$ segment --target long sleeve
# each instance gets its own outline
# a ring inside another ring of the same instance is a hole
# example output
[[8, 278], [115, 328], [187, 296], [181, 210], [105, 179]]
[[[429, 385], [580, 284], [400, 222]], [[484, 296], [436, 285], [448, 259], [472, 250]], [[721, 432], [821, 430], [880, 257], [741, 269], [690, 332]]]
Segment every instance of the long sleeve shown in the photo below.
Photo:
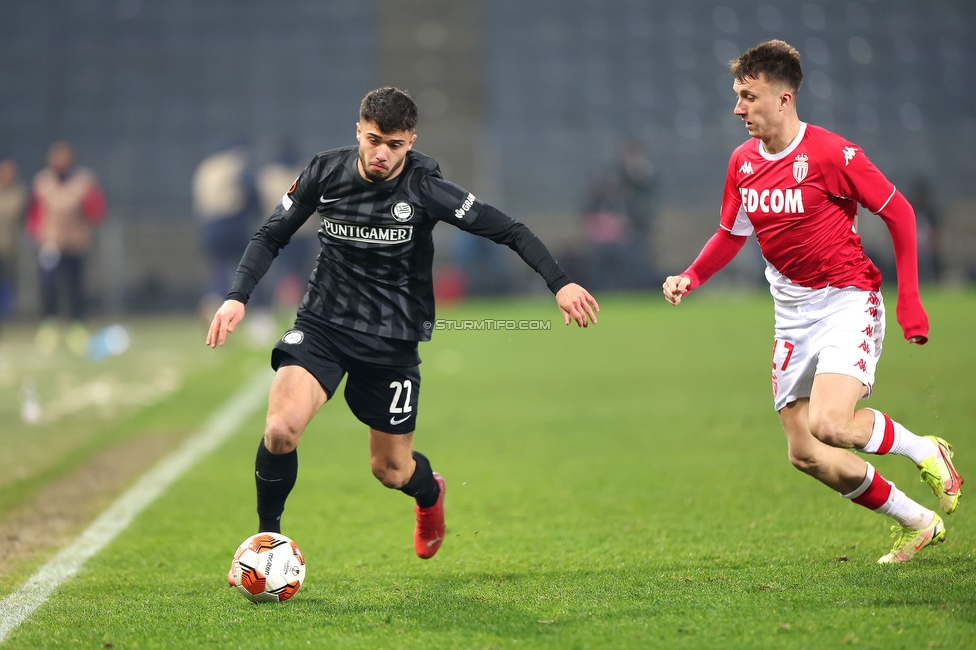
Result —
[[556, 261], [543, 243], [529, 228], [489, 205], [484, 206], [473, 222], [455, 221], [454, 224], [470, 233], [489, 239], [496, 243], [506, 245], [518, 254], [526, 264], [542, 276], [553, 295], [572, 281]]
[[732, 260], [745, 244], [747, 237], [733, 234], [723, 228], [719, 228], [715, 234], [709, 239], [696, 259], [682, 274], [691, 280], [689, 291], [701, 286], [717, 272]]
[[895, 257], [898, 292], [896, 310], [896, 317], [903, 330], [905, 338], [922, 337], [920, 343], [927, 343], [929, 326], [928, 319], [920, 298], [918, 284], [918, 267], [915, 214], [911, 206], [901, 193], [895, 190], [893, 196], [877, 215], [885, 222], [891, 236]]

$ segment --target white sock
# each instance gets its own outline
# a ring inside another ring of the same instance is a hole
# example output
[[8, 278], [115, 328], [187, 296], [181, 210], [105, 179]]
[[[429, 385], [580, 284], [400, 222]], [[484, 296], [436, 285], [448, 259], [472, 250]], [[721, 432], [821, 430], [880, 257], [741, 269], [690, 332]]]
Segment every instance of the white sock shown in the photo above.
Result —
[[[875, 419], [871, 437], [862, 450], [867, 453], [891, 453], [908, 457], [917, 465], [924, 459], [937, 453], [938, 449], [934, 442], [927, 438], [916, 435], [899, 423], [889, 418], [883, 413], [874, 409], [866, 409], [873, 412]], [[886, 440], [887, 419], [892, 424], [891, 429]]]
[[908, 497], [893, 484], [890, 496], [885, 504], [874, 511], [894, 518], [902, 526], [914, 530], [920, 530], [931, 524], [934, 518], [934, 512], [920, 505]]
[[925, 458], [938, 454], [938, 447], [933, 441], [925, 437], [919, 436], [911, 432], [901, 424], [893, 421], [895, 432], [895, 441], [890, 452], [891, 453], [908, 457], [918, 466]]

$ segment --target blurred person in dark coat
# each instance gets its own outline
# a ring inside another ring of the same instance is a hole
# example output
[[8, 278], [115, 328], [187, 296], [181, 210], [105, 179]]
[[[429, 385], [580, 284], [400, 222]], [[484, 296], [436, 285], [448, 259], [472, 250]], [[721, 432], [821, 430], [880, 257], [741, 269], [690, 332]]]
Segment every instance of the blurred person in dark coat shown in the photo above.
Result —
[[192, 183], [193, 209], [201, 225], [201, 237], [210, 265], [210, 275], [201, 307], [208, 314], [219, 305], [230, 288], [240, 258], [250, 239], [257, 217], [258, 199], [254, 175], [245, 143], [239, 139], [221, 147], [202, 161], [195, 170]]
[[58, 339], [57, 323], [62, 293], [66, 294], [68, 313], [72, 326], [68, 333], [69, 347], [76, 353], [84, 353], [87, 342], [87, 333], [82, 323], [86, 313], [86, 297], [84, 279], [86, 257], [93, 246], [96, 227], [104, 218], [106, 211], [105, 198], [95, 174], [87, 168], [76, 166], [74, 152], [70, 144], [59, 140], [49, 148], [46, 168], [35, 175], [27, 221], [27, 232], [38, 244], [43, 323], [37, 341], [43, 352], [50, 353], [56, 348]]
[[589, 261], [588, 282], [593, 288], [608, 289], [641, 289], [649, 287], [655, 275], [654, 261], [650, 253], [657, 195], [657, 175], [642, 143], [632, 138], [621, 141], [617, 158], [601, 172], [591, 185], [584, 206], [584, 230], [591, 252]]
[[[288, 246], [281, 250], [276, 261], [277, 271], [274, 278], [275, 303], [291, 310], [297, 308], [303, 297], [309, 277], [315, 265], [318, 248], [317, 232], [320, 225], [320, 220], [310, 219], [293, 235]], [[281, 142], [273, 160], [261, 166], [257, 173], [257, 184], [263, 214], [271, 214], [279, 202], [305, 167], [293, 139], [287, 138]]]

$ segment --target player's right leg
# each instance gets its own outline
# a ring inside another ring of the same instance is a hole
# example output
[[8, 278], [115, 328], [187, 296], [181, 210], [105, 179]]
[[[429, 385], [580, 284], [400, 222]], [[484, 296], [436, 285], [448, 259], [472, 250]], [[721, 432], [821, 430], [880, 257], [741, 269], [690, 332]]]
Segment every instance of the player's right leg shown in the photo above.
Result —
[[946, 514], [953, 514], [961, 496], [961, 487], [963, 480], [955, 469], [952, 460], [953, 453], [951, 445], [944, 439], [934, 436], [918, 436], [882, 412], [874, 409], [865, 409], [864, 413], [873, 415], [870, 437], [864, 444], [859, 446], [861, 451], [877, 455], [894, 454], [905, 456], [911, 459], [921, 471], [921, 480], [929, 485], [935, 495], [939, 498], [941, 507]]
[[[279, 364], [270, 390], [265, 432], [259, 444], [255, 460], [255, 478], [259, 523], [258, 532], [281, 532], [280, 520], [288, 496], [296, 483], [298, 470], [297, 447], [304, 429], [315, 414], [328, 400], [327, 392], [309, 371], [298, 365], [287, 365], [295, 359], [291, 358]], [[228, 583], [234, 587], [233, 566], [227, 577]]]
[[271, 386], [264, 436], [259, 445], [255, 463], [255, 469], [259, 522], [259, 532], [280, 532], [280, 519], [288, 495], [296, 483], [298, 467], [297, 447], [304, 429], [315, 414], [328, 400], [327, 394], [317, 379], [306, 369], [298, 365], [280, 365]]

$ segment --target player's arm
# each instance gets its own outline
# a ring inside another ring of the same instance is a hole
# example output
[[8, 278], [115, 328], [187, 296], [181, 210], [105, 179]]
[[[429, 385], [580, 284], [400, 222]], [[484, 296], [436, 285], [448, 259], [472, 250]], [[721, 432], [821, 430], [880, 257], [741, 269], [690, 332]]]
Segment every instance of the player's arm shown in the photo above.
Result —
[[590, 322], [597, 323], [595, 314], [599, 309], [597, 302], [583, 287], [572, 282], [545, 246], [530, 229], [491, 206], [479, 200], [462, 188], [444, 179], [435, 171], [424, 178], [422, 190], [428, 211], [433, 218], [447, 222], [463, 230], [507, 246], [517, 253], [525, 263], [542, 276], [550, 290], [555, 296], [566, 325], [574, 321], [581, 327], [587, 327]]
[[[313, 161], [281, 200], [268, 220], [251, 239], [245, 250], [236, 272], [233, 283], [225, 301], [215, 314], [209, 329], [206, 344], [212, 348], [225, 343], [227, 334], [232, 333], [245, 314], [245, 305], [258, 282], [267, 272], [278, 253], [314, 211], [316, 191], [317, 161]], [[310, 201], [306, 195], [313, 197]]]
[[681, 274], [667, 277], [663, 286], [663, 292], [666, 299], [671, 305], [678, 305], [681, 301], [682, 297], [703, 284], [733, 259], [744, 245], [748, 235], [753, 232], [752, 226], [741, 204], [741, 196], [734, 182], [738, 161], [735, 154], [730, 158], [723, 196], [720, 226], [716, 233], [709, 239], [693, 263]]
[[899, 191], [895, 190], [892, 197], [877, 215], [885, 222], [891, 236], [898, 279], [896, 317], [908, 342], [922, 345], [927, 342], [929, 326], [928, 319], [920, 298], [918, 283], [918, 268], [915, 214], [913, 208]]
[[663, 286], [664, 295], [667, 301], [673, 305], [679, 304], [683, 296], [703, 284], [732, 260], [745, 244], [747, 237], [743, 235], [735, 235], [723, 228], [719, 228], [715, 234], [709, 239], [696, 259], [685, 271], [676, 276], [669, 276]]
[[860, 204], [877, 215], [884, 221], [892, 239], [898, 280], [896, 317], [908, 342], [921, 345], [927, 342], [929, 325], [927, 316], [921, 302], [918, 285], [918, 267], [915, 214], [911, 206], [903, 196], [858, 147], [845, 141], [827, 158], [841, 173], [837, 176], [844, 185], [837, 188], [838, 195], [852, 197]]
[[573, 282], [556, 261], [543, 243], [528, 227], [489, 205], [483, 204], [475, 218], [470, 223], [460, 219], [455, 225], [473, 234], [487, 238], [496, 243], [506, 245], [518, 254], [526, 264], [542, 276], [550, 290], [554, 293], [566, 325], [574, 321], [581, 327], [587, 327], [589, 322], [598, 323], [595, 313], [599, 311], [598, 303], [583, 287]]

